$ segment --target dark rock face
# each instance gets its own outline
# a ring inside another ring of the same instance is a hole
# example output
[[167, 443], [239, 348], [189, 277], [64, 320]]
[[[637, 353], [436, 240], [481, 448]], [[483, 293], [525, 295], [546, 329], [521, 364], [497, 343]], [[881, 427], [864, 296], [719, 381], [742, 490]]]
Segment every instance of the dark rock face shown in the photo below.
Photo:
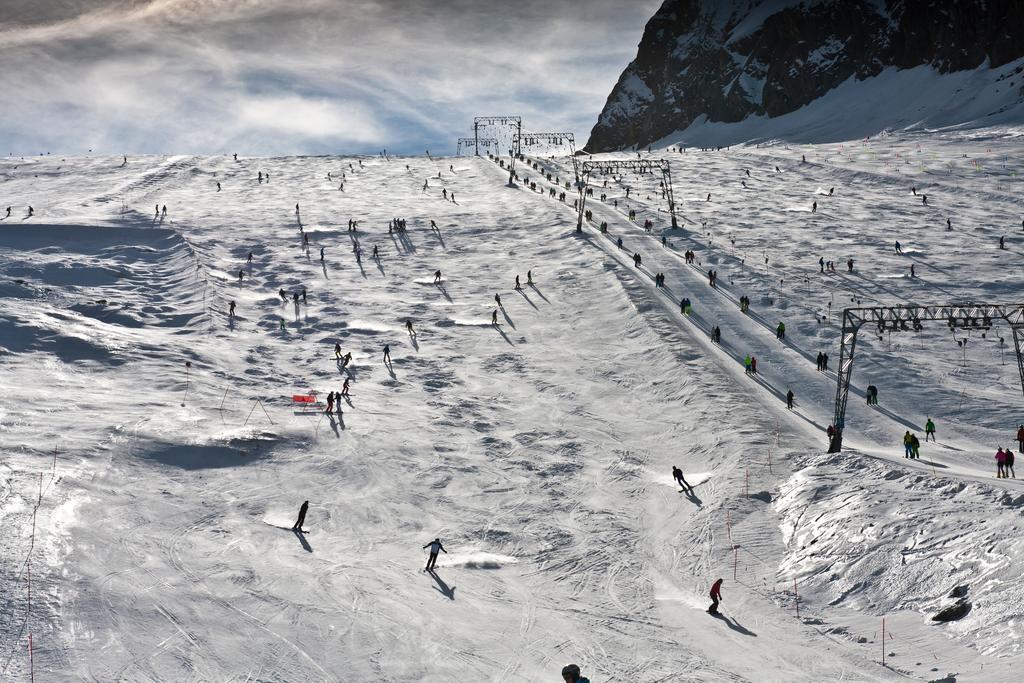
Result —
[[965, 616], [971, 609], [971, 604], [962, 600], [953, 605], [943, 609], [931, 618], [933, 621], [946, 622], [958, 620]]
[[611, 93], [587, 144], [588, 152], [607, 151], [645, 145], [684, 128], [703, 115], [710, 121], [733, 123], [752, 115], [781, 116], [810, 103], [853, 76], [862, 80], [878, 74], [887, 67], [905, 69], [928, 64], [940, 73], [1003, 65], [1024, 56], [1024, 2], [1017, 0], [792, 0], [666, 0], [647, 25], [636, 56]]

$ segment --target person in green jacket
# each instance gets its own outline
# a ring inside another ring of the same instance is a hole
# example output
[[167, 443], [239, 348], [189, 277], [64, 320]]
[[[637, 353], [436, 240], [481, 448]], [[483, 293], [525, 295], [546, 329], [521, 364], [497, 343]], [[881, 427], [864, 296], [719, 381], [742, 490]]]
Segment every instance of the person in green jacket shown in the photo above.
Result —
[[777, 339], [782, 340], [785, 338], [785, 326], [783, 322], [780, 322], [777, 327], [776, 331], [777, 333]]
[[925, 428], [926, 436], [926, 442], [931, 438], [932, 441], [936, 440], [935, 433], [935, 424], [929, 417], [926, 422]]
[[749, 354], [745, 356], [744, 361], [745, 370], [746, 374], [751, 374], [751, 358]]

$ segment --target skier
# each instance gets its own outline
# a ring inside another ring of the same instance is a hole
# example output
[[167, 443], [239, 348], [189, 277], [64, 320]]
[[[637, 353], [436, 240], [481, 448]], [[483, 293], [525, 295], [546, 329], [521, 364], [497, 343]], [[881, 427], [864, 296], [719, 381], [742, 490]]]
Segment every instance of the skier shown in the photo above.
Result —
[[344, 381], [342, 389], [340, 395], [345, 398], [349, 397], [349, 392], [350, 378], [346, 377]]
[[497, 304], [499, 308], [503, 308], [501, 301], [500, 294], [495, 294], [494, 299]]
[[911, 264], [910, 267], [910, 275], [911, 279], [916, 277], [916, 273], [915, 264]]
[[712, 342], [720, 345], [721, 339], [721, 332], [720, 327], [716, 325], [712, 331]]
[[342, 358], [342, 369], [346, 368], [349, 363], [351, 362], [352, 356], [351, 352], [347, 352]]
[[335, 395], [333, 391], [330, 391], [327, 397], [327, 404], [326, 408], [325, 413], [333, 413], [333, 408]]
[[898, 239], [895, 242], [895, 253], [900, 254], [902, 254], [902, 248], [900, 243]]
[[816, 360], [817, 366], [816, 368], [819, 372], [822, 371], [823, 362], [822, 360], [823, 354], [822, 352], [818, 352]]
[[947, 231], [951, 231], [952, 230], [951, 223], [951, 219], [947, 217]]
[[229, 304], [229, 317], [233, 318], [235, 314], [235, 310], [236, 306], [235, 301], [231, 300]]
[[293, 526], [291, 530], [301, 532], [305, 519], [308, 509], [309, 503], [307, 499], [301, 506], [299, 511], [297, 520]]
[[794, 393], [791, 389], [787, 391], [786, 397], [787, 403], [787, 407], [790, 411], [793, 409], [794, 397], [795, 397]]
[[1015, 479], [1015, 473], [1013, 469], [1014, 461], [1014, 454], [1009, 448], [1005, 449], [1004, 479], [1007, 475]]
[[434, 284], [440, 283], [442, 279], [442, 275], [441, 270], [436, 270], [434, 274]]
[[749, 354], [745, 356], [744, 361], [745, 373], [749, 375], [751, 372], [751, 358]]
[[386, 365], [391, 362], [390, 348], [388, 344], [385, 344], [383, 351], [383, 361]]
[[430, 548], [430, 552], [426, 566], [426, 571], [432, 571], [436, 565], [437, 556], [439, 552], [443, 552], [447, 553], [440, 541], [439, 538], [436, 538], [431, 542], [422, 547], [425, 549], [429, 547]]
[[756, 356], [751, 356], [751, 374], [757, 374], [757, 361]]
[[250, 251], [248, 254], [247, 263], [251, 264], [253, 261], [253, 256], [254, 258], [253, 252]]
[[1000, 236], [999, 241], [999, 249], [1004, 250], [1005, 248], [1005, 236]]
[[342, 357], [340, 343], [336, 343], [334, 349], [335, 356], [336, 360], [340, 360]]
[[1005, 467], [1006, 455], [1001, 446], [997, 451], [995, 457], [997, 464], [997, 478], [1005, 478], [1006, 474]]
[[561, 673], [564, 683], [590, 683], [589, 679], [582, 676], [579, 665], [571, 664], [563, 667]]
[[5, 218], [10, 217], [12, 208], [13, 207], [9, 206], [6, 209], [6, 214]]
[[693, 486], [689, 484], [685, 480], [682, 471], [676, 466], [672, 466], [672, 475], [675, 481], [682, 487], [682, 491], [688, 491], [692, 492]]
[[496, 325], [498, 324], [497, 315], [498, 311], [499, 310], [495, 309], [492, 312], [492, 318], [491, 323], [492, 325]]
[[929, 417], [926, 422], [925, 428], [926, 436], [926, 443], [929, 439], [938, 441], [935, 437], [935, 424]]
[[1020, 450], [1024, 451], [1024, 424], [1019, 426], [1017, 433], [1017, 438], [1019, 445]]
[[217, 182], [217, 192], [220, 192], [221, 190], [221, 183], [219, 182]]
[[824, 274], [824, 270], [825, 262], [822, 256], [819, 259], [820, 272]]
[[721, 594], [721, 584], [723, 583], [723, 579], [719, 578], [713, 584], [710, 591], [710, 596], [712, 600], [712, 604], [707, 611], [711, 614], [718, 614], [718, 605], [722, 599]]
[[903, 438], [903, 442], [905, 449], [905, 458], [912, 458], [912, 436], [908, 429]]
[[406, 325], [407, 333], [411, 336], [417, 336], [412, 323], [410, 319], [406, 319]]
[[911, 437], [912, 458], [919, 459], [919, 451], [920, 443], [918, 438], [915, 433]]
[[854, 268], [854, 260], [850, 257], [847, 262], [848, 270], [848, 272], [853, 272]]
[[784, 340], [785, 336], [785, 326], [783, 322], [780, 322], [777, 327], [776, 332], [778, 340]]
[[243, 282], [244, 272], [241, 268], [238, 273], [238, 279], [241, 284], [242, 280]]
[[320, 251], [320, 261], [324, 263], [325, 257], [325, 248], [321, 246]]
[[305, 306], [308, 302], [307, 301], [307, 295], [306, 288], [302, 287], [301, 294], [302, 302]]
[[811, 213], [816, 213], [817, 206], [817, 202], [815, 200], [812, 204], [812, 209]]
[[281, 298], [283, 303], [287, 301], [287, 295], [284, 289], [280, 287], [279, 291], [279, 295]]
[[[34, 210], [31, 204], [28, 208], [28, 216], [31, 217], [34, 215]], [[164, 207], [164, 212], [166, 215], [166, 207]]]
[[532, 272], [532, 270], [528, 270], [527, 277], [527, 284], [529, 285], [533, 285]]
[[514, 287], [517, 291], [522, 289], [520, 282], [520, 278], [518, 274], [515, 277], [515, 287]]
[[282, 317], [279, 324], [279, 328], [281, 332], [285, 332], [286, 330], [285, 321]]

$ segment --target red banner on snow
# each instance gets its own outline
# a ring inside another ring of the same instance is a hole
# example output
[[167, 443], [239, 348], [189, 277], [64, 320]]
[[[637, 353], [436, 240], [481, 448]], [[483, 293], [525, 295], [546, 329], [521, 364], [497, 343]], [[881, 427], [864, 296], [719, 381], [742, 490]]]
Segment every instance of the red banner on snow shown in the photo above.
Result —
[[292, 395], [293, 402], [298, 403], [316, 403], [316, 397], [312, 395]]

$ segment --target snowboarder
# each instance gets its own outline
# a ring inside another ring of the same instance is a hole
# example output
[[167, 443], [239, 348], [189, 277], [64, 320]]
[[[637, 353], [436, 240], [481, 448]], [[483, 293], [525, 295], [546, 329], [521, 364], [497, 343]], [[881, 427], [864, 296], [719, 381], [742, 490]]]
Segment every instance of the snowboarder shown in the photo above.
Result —
[[673, 466], [672, 471], [672, 475], [674, 480], [682, 487], [682, 491], [688, 491], [692, 492], [693, 486], [689, 484], [685, 480], [682, 472], [677, 466]]
[[793, 408], [795, 394], [791, 389], [787, 391], [786, 397], [787, 403], [787, 408], [792, 411]]
[[383, 363], [387, 364], [391, 362], [390, 346], [385, 343], [383, 351]]
[[926, 443], [930, 439], [936, 442], [935, 431], [935, 425], [933, 421], [929, 417], [926, 422], [925, 428], [926, 436]]
[[309, 503], [307, 499], [301, 506], [299, 511], [297, 520], [293, 526], [291, 530], [301, 532], [303, 527], [308, 509]]
[[439, 552], [443, 552], [447, 553], [439, 539], [440, 538], [435, 538], [434, 540], [422, 547], [425, 549], [430, 548], [428, 560], [426, 566], [426, 571], [430, 571], [434, 569]]
[[712, 600], [712, 604], [707, 611], [711, 614], [718, 614], [718, 605], [722, 599], [721, 594], [721, 584], [723, 583], [723, 579], [719, 578], [713, 584], [710, 591], [710, 596]]

